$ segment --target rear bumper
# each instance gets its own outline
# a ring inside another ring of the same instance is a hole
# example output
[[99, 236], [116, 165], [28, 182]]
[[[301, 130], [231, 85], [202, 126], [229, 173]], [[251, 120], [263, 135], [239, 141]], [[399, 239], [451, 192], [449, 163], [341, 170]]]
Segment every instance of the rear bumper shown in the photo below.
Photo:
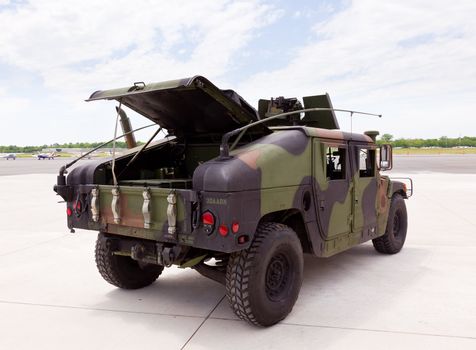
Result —
[[[260, 215], [260, 200], [259, 191], [221, 193], [215, 192], [198, 192], [191, 190], [148, 188], [136, 186], [84, 185], [57, 185], [54, 190], [65, 199], [66, 203], [68, 227], [105, 232], [117, 236], [149, 240], [170, 245], [181, 245], [227, 253], [247, 248], [251, 243]], [[206, 230], [201, 222], [201, 214], [208, 211], [214, 214], [215, 224], [211, 232]], [[220, 233], [220, 226], [226, 227], [227, 234]], [[169, 198], [172, 194], [174, 199]]]

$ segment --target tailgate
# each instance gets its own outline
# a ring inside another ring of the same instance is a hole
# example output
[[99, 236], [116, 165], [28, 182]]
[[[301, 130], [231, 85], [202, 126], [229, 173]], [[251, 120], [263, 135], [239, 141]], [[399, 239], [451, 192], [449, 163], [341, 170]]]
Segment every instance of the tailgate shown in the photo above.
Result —
[[96, 195], [91, 194], [91, 205], [92, 219], [100, 222], [101, 226], [106, 228], [107, 232], [162, 241], [177, 241], [179, 236], [188, 235], [193, 231], [192, 220], [193, 209], [196, 202], [196, 193], [190, 190], [155, 188], [132, 186], [124, 186], [116, 187], [108, 185], [98, 185], [96, 189]]

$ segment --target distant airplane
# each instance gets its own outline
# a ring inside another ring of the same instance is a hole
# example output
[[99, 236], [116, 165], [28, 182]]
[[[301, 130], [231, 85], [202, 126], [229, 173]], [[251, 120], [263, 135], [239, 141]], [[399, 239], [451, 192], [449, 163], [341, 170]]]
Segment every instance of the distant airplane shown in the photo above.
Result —
[[48, 159], [52, 160], [53, 159], [57, 156], [56, 152], [51, 152], [49, 153], [40, 153], [36, 155], [37, 159], [40, 160], [44, 160]]

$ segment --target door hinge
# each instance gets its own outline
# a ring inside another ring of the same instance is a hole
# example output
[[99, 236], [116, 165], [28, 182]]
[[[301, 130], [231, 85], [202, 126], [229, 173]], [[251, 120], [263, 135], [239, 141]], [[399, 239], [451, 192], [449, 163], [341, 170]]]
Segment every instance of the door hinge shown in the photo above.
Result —
[[94, 222], [98, 222], [99, 220], [99, 189], [97, 188], [93, 188], [91, 191], [91, 209], [92, 219]]
[[121, 220], [120, 205], [120, 194], [119, 187], [114, 187], [111, 192], [113, 197], [111, 203], [111, 207], [113, 214], [114, 219], [114, 223], [119, 224], [120, 224]]
[[168, 236], [171, 238], [176, 239], [176, 220], [177, 216], [176, 209], [176, 195], [174, 191], [167, 196], [168, 207], [167, 207], [168, 229]]
[[150, 228], [151, 222], [151, 195], [150, 191], [147, 187], [143, 192], [142, 195], [144, 200], [143, 203], [142, 208], [142, 212], [144, 220], [144, 228]]

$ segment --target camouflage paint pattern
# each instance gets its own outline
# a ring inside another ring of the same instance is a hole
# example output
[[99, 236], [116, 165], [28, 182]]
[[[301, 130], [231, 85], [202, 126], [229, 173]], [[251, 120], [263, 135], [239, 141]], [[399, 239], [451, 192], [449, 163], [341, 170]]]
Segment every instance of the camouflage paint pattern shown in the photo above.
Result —
[[[144, 228], [144, 217], [142, 211], [143, 200], [142, 193], [146, 188], [142, 186], [120, 186], [120, 199], [121, 223], [115, 224], [111, 206], [113, 185], [98, 185], [100, 219], [98, 224], [91, 223], [85, 227], [79, 222], [71, 222], [71, 226], [96, 229], [119, 235], [185, 245], [218, 251], [229, 252], [246, 248], [250, 243], [259, 221], [271, 213], [300, 212], [306, 230], [305, 234], [316, 256], [329, 256], [355, 245], [384, 234], [391, 196], [400, 186], [392, 186], [388, 177], [380, 176], [378, 169], [373, 177], [360, 178], [358, 168], [358, 147], [376, 150], [373, 142], [362, 135], [349, 135], [339, 131], [321, 130], [303, 127], [278, 128], [271, 134], [233, 151], [230, 159], [225, 160], [213, 159], [198, 166], [193, 175], [193, 190], [156, 188], [148, 187], [151, 194], [151, 228]], [[341, 180], [328, 180], [325, 171], [325, 147], [340, 146], [346, 148], [348, 154], [345, 165], [346, 178]], [[200, 201], [201, 213], [208, 210], [215, 215], [217, 222], [214, 232], [210, 234], [205, 233], [200, 225], [196, 229], [192, 227], [193, 201]], [[164, 239], [167, 229], [167, 196], [172, 190], [177, 196], [177, 222], [178, 234], [176, 241]], [[238, 233], [222, 237], [216, 230], [222, 223], [229, 227], [234, 222], [239, 222], [240, 228]], [[244, 244], [238, 244], [236, 238], [242, 234], [249, 235], [249, 240]], [[303, 198], [307, 192], [311, 200], [306, 207]]]
[[[330, 256], [356, 245], [384, 234], [392, 195], [397, 191], [405, 197], [403, 185], [379, 174], [375, 155], [373, 159], [374, 175], [362, 178], [359, 171], [360, 149], [376, 152], [376, 145], [370, 136], [325, 129], [302, 126], [273, 127], [271, 133], [233, 150], [229, 159], [214, 158], [200, 163], [193, 172], [192, 189], [171, 189], [119, 184], [121, 223], [115, 223], [111, 207], [113, 186], [105, 183], [108, 161], [86, 165], [73, 170], [67, 178], [72, 193], [65, 195], [68, 208], [74, 210], [78, 197], [83, 202], [83, 212], [68, 218], [68, 226], [102, 231], [124, 236], [227, 253], [248, 248], [252, 241], [254, 233], [259, 223], [266, 220], [286, 222], [288, 218], [294, 215], [302, 225], [294, 227], [303, 243], [311, 245], [308, 250], [316, 256]], [[346, 149], [345, 164], [345, 179], [330, 180], [326, 173], [326, 147], [338, 147]], [[173, 239], [167, 236], [167, 197], [172, 191], [177, 195], [177, 236]], [[92, 188], [99, 188], [99, 221], [94, 223], [89, 209]], [[150, 191], [151, 224], [149, 228], [144, 228], [144, 216], [142, 210], [144, 200], [142, 194], [146, 188]], [[215, 220], [214, 230], [209, 234], [198, 220], [205, 211], [213, 213]], [[112, 98], [128, 93], [123, 89], [94, 93], [90, 99]], [[178, 80], [146, 88], [152, 90], [184, 85], [188, 81]], [[217, 228], [224, 224], [230, 232], [226, 235], [220, 235]], [[232, 223], [239, 223], [239, 231], [231, 233]], [[201, 156], [187, 154], [198, 161]], [[246, 237], [241, 243], [238, 237]]]

